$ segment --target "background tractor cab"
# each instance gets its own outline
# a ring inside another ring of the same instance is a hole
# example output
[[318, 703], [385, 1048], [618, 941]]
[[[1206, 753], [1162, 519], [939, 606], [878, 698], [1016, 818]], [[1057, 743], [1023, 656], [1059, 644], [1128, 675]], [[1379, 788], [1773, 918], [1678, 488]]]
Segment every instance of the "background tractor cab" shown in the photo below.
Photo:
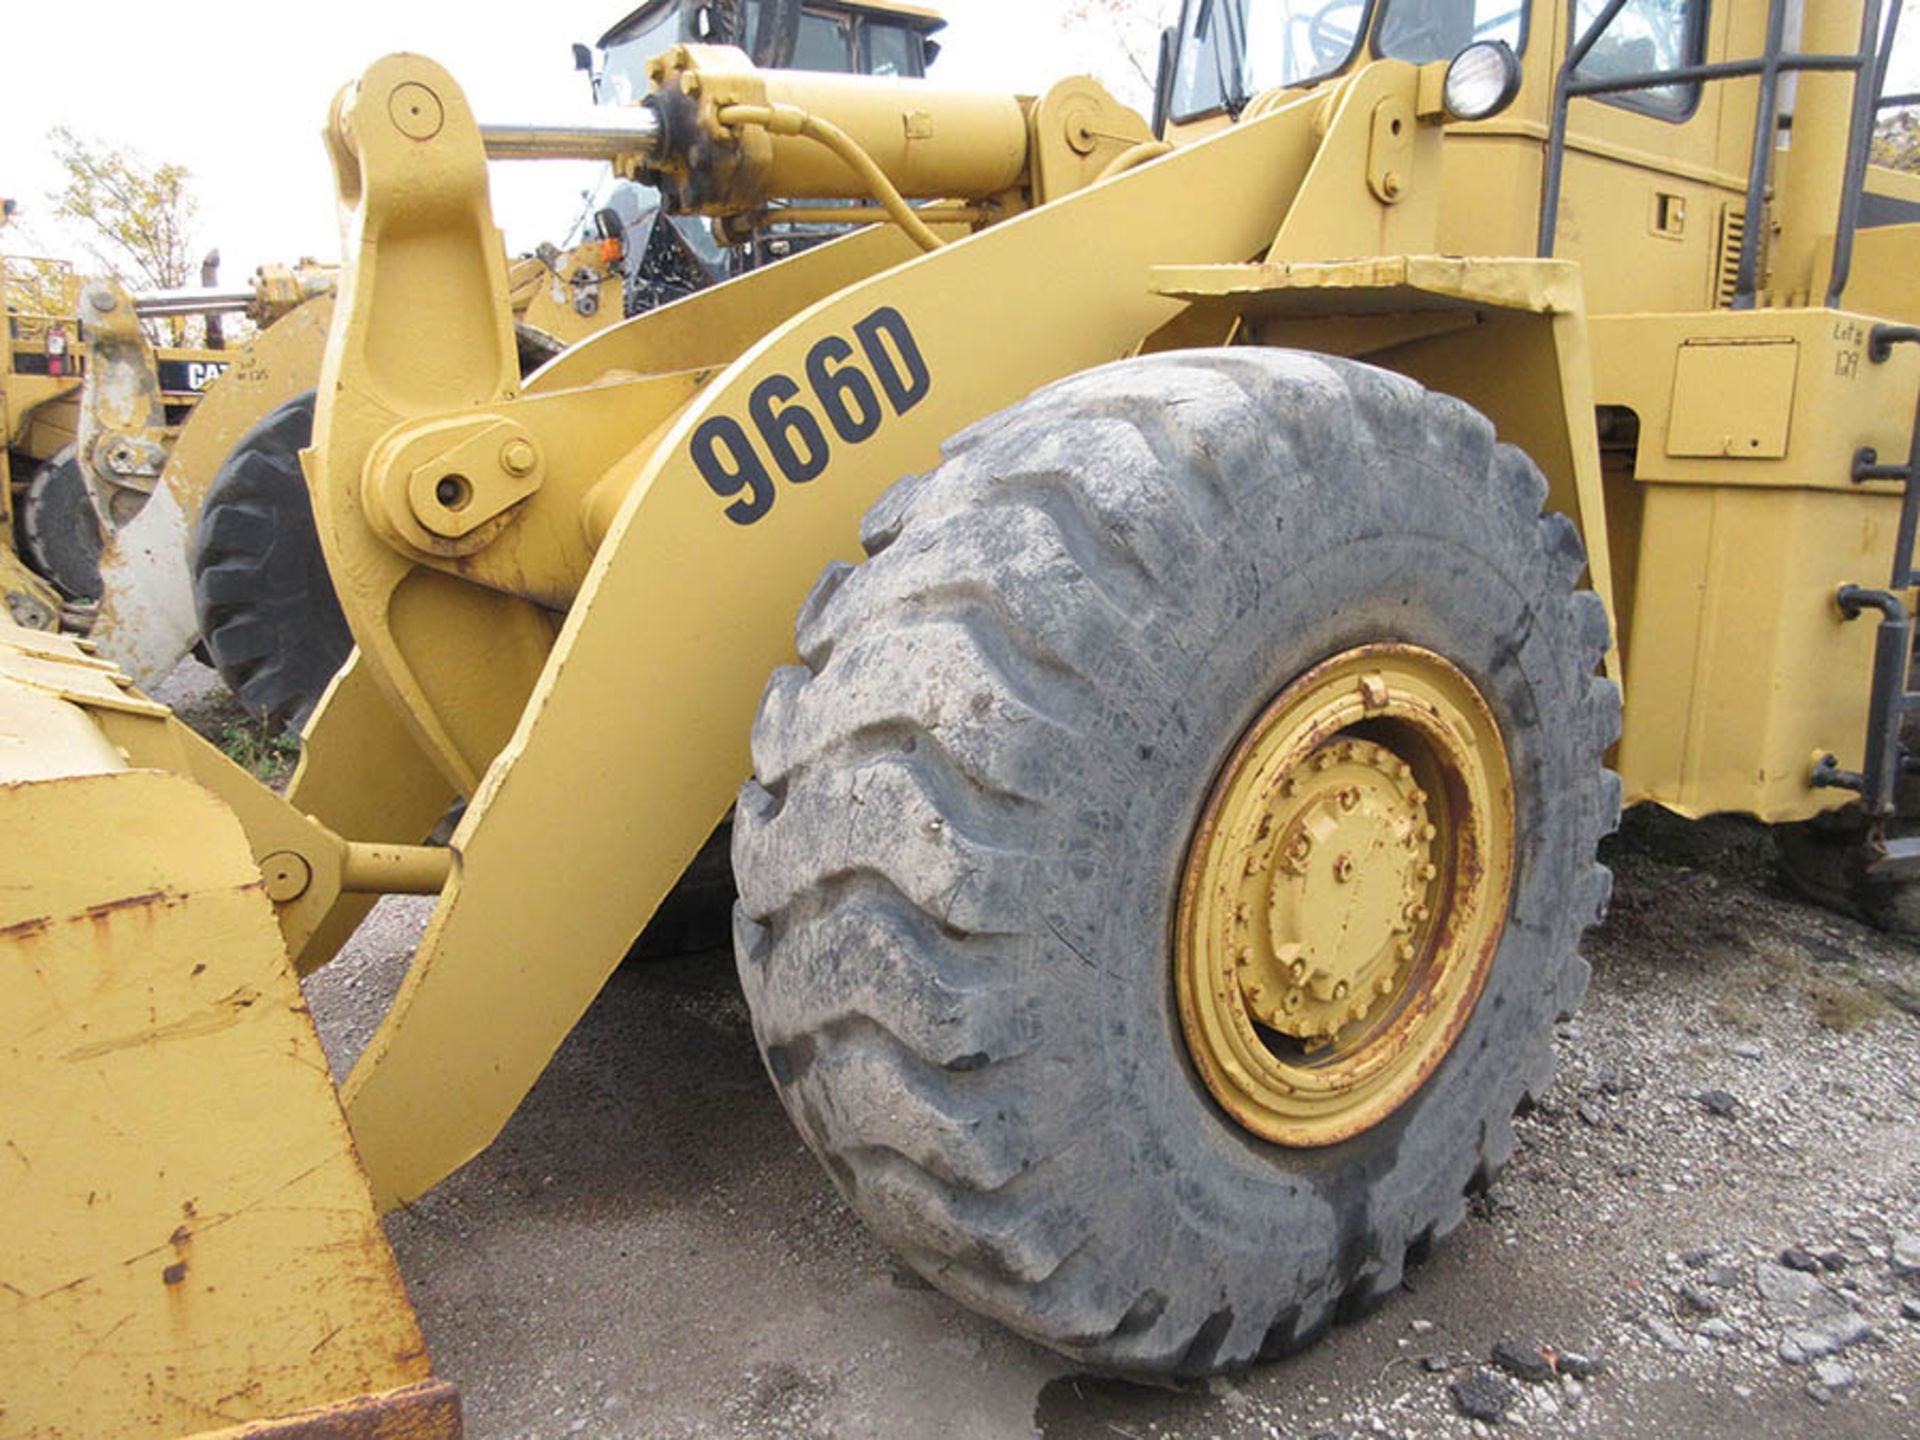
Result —
[[[598, 40], [599, 66], [586, 45], [575, 45], [575, 66], [589, 74], [596, 104], [618, 108], [637, 104], [648, 92], [647, 61], [681, 43], [728, 44], [745, 50], [758, 68], [922, 78], [940, 49], [933, 36], [946, 22], [930, 7], [884, 0], [649, 0], [608, 29]], [[845, 227], [819, 224], [776, 226], [737, 248], [721, 245], [698, 216], [665, 217], [653, 187], [611, 176], [596, 195], [574, 244], [617, 223], [623, 230], [627, 267], [626, 312], [630, 316], [841, 233]]]

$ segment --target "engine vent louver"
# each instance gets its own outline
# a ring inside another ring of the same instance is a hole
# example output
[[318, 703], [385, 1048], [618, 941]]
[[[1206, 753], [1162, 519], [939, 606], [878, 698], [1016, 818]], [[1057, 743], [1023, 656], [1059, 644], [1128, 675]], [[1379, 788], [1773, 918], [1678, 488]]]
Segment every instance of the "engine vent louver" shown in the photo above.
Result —
[[1742, 260], [1747, 240], [1747, 219], [1744, 209], [1728, 203], [1722, 210], [1716, 272], [1715, 303], [1718, 308], [1732, 308], [1735, 299]]

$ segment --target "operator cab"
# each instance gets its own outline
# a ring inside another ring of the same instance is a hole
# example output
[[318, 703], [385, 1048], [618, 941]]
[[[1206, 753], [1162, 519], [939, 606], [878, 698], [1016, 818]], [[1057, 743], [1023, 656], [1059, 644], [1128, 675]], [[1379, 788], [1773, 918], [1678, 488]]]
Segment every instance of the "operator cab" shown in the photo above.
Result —
[[647, 91], [646, 63], [676, 43], [736, 43], [764, 67], [832, 73], [922, 77], [940, 47], [930, 36], [946, 23], [937, 13], [924, 7], [883, 0], [840, 0], [836, 3], [800, 4], [788, 52], [786, 38], [763, 33], [762, 16], [777, 13], [776, 0], [739, 0], [744, 35], [731, 36], [720, 5], [689, 0], [650, 0], [609, 29], [598, 42], [603, 64], [595, 81], [596, 99], [603, 104], [635, 104]]
[[[1847, 281], [1855, 236], [1920, 220], [1920, 177], [1891, 163], [1899, 136], [1914, 133], [1912, 78], [1892, 65], [1900, 0], [1769, 5], [1766, 0], [1183, 0], [1177, 22], [1163, 33], [1155, 107], [1156, 134], [1191, 140], [1377, 59], [1449, 64], [1445, 109], [1458, 157], [1441, 188], [1439, 245], [1444, 253], [1549, 256], [1581, 260], [1586, 301], [1594, 313], [1747, 306], [1822, 291], [1836, 303]], [[1504, 63], [1509, 84], [1480, 86], [1491, 103], [1459, 106], [1453, 84], [1471, 58], [1491, 78]]]

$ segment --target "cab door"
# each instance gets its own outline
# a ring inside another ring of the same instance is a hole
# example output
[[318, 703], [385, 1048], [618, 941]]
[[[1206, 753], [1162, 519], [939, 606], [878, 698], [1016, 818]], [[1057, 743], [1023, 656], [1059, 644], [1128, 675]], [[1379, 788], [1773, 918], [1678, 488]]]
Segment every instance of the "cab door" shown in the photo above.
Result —
[[[1749, 226], [1744, 210], [1758, 80], [1682, 82], [1625, 94], [1574, 98], [1570, 104], [1554, 255], [1581, 261], [1590, 314], [1693, 311], [1728, 304]], [[1739, 5], [1727, 0], [1629, 0], [1578, 70], [1576, 78], [1609, 79], [1761, 54], [1765, 5]], [[1556, 17], [1560, 30], [1556, 51], [1562, 58], [1604, 8], [1604, 0], [1561, 0]]]

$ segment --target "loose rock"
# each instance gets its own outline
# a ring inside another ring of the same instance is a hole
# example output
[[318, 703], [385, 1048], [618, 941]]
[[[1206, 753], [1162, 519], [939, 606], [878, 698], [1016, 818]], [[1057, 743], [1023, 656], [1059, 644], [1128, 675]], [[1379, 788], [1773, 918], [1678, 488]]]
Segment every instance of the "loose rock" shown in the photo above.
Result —
[[1721, 1089], [1711, 1089], [1700, 1093], [1697, 1098], [1702, 1106], [1712, 1115], [1719, 1118], [1735, 1118], [1740, 1107], [1737, 1098], [1729, 1092]]
[[1890, 1263], [1896, 1274], [1904, 1276], [1920, 1275], [1920, 1233], [1904, 1232], [1894, 1235], [1890, 1257]]
[[1578, 1381], [1587, 1381], [1605, 1372], [1606, 1365], [1602, 1358], [1568, 1351], [1560, 1351], [1557, 1356], [1557, 1368], [1561, 1374]]
[[1789, 1247], [1780, 1253], [1779, 1263], [1791, 1270], [1807, 1273], [1817, 1272], [1821, 1268], [1820, 1262], [1811, 1252], [1799, 1247]]
[[1639, 1326], [1664, 1349], [1672, 1353], [1686, 1353], [1690, 1348], [1685, 1337], [1673, 1326], [1660, 1316], [1652, 1314], [1642, 1314], [1638, 1319]]
[[1854, 1386], [1858, 1379], [1857, 1373], [1849, 1366], [1840, 1361], [1831, 1359], [1820, 1359], [1813, 1364], [1812, 1371], [1814, 1381], [1824, 1387], [1832, 1394], [1842, 1393]]
[[1514, 1388], [1488, 1370], [1476, 1369], [1470, 1376], [1450, 1383], [1449, 1390], [1457, 1410], [1466, 1418], [1490, 1424], [1498, 1424], [1519, 1395]]
[[1688, 1311], [1703, 1316], [1714, 1316], [1720, 1313], [1721, 1307], [1719, 1301], [1704, 1289], [1690, 1282], [1681, 1284], [1678, 1293], [1682, 1304]]
[[1790, 1329], [1782, 1338], [1779, 1349], [1780, 1358], [1790, 1364], [1798, 1364], [1833, 1354], [1870, 1338], [1873, 1333], [1870, 1325], [1860, 1316], [1850, 1313], [1812, 1325]]
[[1768, 1310], [1778, 1318], [1789, 1319], [1801, 1316], [1821, 1316], [1837, 1313], [1847, 1308], [1845, 1302], [1826, 1288], [1816, 1276], [1762, 1261], [1755, 1268], [1755, 1283]]
[[1519, 1379], [1533, 1383], [1540, 1383], [1552, 1379], [1555, 1372], [1552, 1362], [1537, 1349], [1504, 1338], [1492, 1347], [1490, 1358], [1494, 1365]]

